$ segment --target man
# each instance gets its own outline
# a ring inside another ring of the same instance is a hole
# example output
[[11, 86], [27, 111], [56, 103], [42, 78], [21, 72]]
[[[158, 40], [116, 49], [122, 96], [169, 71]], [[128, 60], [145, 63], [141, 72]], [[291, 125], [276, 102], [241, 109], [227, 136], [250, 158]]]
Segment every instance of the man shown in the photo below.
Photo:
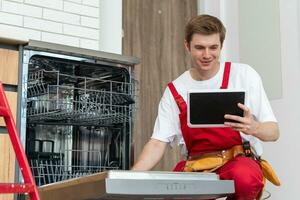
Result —
[[[227, 199], [252, 200], [257, 198], [264, 185], [263, 176], [261, 168], [258, 161], [252, 155], [260, 156], [262, 152], [260, 141], [276, 141], [279, 136], [279, 132], [277, 123], [266, 95], [259, 75], [248, 65], [237, 63], [220, 63], [219, 59], [226, 31], [221, 21], [215, 17], [207, 15], [201, 15], [191, 19], [186, 26], [185, 31], [185, 48], [189, 52], [192, 67], [167, 86], [159, 105], [159, 109], [152, 137], [145, 146], [138, 160], [131, 170], [149, 170], [155, 166], [161, 159], [165, 151], [167, 144], [174, 142], [175, 138], [187, 148], [188, 156], [188, 161], [182, 161], [175, 167], [174, 171], [212, 171], [218, 173], [221, 179], [230, 179], [235, 181], [235, 194], [228, 197]], [[244, 111], [244, 117], [237, 116], [226, 114], [224, 118], [236, 121], [234, 122], [225, 122], [226, 128], [191, 128], [187, 126], [186, 107], [187, 92], [191, 89], [217, 89], [219, 88], [240, 89], [246, 91], [248, 97], [244, 105], [239, 102], [238, 107]], [[221, 153], [225, 153], [230, 152], [232, 156], [226, 160], [225, 164], [207, 167], [202, 165], [203, 158], [217, 155]], [[246, 156], [242, 144], [249, 140], [252, 151], [249, 148]], [[199, 169], [195, 166], [201, 166]]]

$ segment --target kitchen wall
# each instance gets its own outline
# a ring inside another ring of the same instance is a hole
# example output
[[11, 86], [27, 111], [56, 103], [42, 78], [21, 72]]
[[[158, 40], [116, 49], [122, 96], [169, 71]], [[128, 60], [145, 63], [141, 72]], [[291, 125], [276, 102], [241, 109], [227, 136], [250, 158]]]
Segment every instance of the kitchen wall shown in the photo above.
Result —
[[[300, 149], [298, 142], [300, 138], [299, 130], [296, 128], [299, 123], [300, 115], [300, 94], [297, 89], [300, 81], [300, 61], [299, 59], [300, 51], [299, 47], [300, 43], [300, 3], [296, 0], [280, 0], [276, 3], [280, 6], [276, 16], [278, 18], [279, 30], [273, 35], [280, 34], [276, 45], [280, 53], [279, 63], [280, 67], [277, 66], [274, 70], [279, 70], [274, 73], [272, 66], [268, 66], [268, 72], [261, 74], [263, 82], [273, 76], [277, 76], [279, 71], [280, 77], [277, 79], [278, 83], [274, 84], [269, 92], [280, 90], [280, 95], [268, 93], [268, 96], [271, 97], [271, 105], [279, 123], [281, 135], [279, 139], [276, 143], [264, 143], [264, 156], [272, 165], [281, 179], [282, 186], [278, 187], [268, 183], [266, 189], [272, 195], [270, 199], [274, 200], [291, 199], [298, 199], [298, 185], [300, 174], [299, 169], [300, 159], [298, 153]], [[239, 0], [233, 0], [226, 2], [219, 0], [198, 0], [199, 9], [200, 13], [206, 13], [215, 15], [221, 18], [227, 27], [228, 31], [228, 36], [226, 40], [223, 57], [232, 60], [237, 61], [241, 60], [240, 48], [241, 46], [241, 41], [239, 29], [239, 22], [240, 18], [239, 13]], [[273, 49], [267, 49], [263, 54], [269, 54], [273, 52]], [[264, 28], [274, 27], [274, 23], [272, 26], [265, 26]], [[272, 8], [274, 2], [266, 1], [272, 4]], [[261, 43], [257, 43], [258, 49]], [[266, 8], [266, 12], [271, 11]], [[252, 10], [253, 13], [258, 10]], [[247, 31], [256, 31], [252, 29]], [[261, 6], [260, 3], [256, 6]]]
[[100, 20], [99, 8], [100, 6], [100, 0], [53, 0], [49, 1], [39, 0], [0, 0], [0, 37], [26, 41], [30, 39], [69, 45], [72, 46], [99, 50], [100, 26], [99, 28]]
[[[119, 8], [119, 4], [113, 7], [107, 6], [112, 10], [106, 15], [107, 19], [101, 17], [102, 2], [115, 2], [111, 0], [53, 0], [46, 3], [42, 0], [0, 0], [0, 37], [6, 37], [24, 40], [30, 38], [45, 41], [55, 42], [85, 48], [105, 50], [113, 52], [120, 52], [122, 35], [120, 25], [122, 18], [114, 13], [120, 13]], [[266, 189], [272, 193], [271, 200], [292, 199], [298, 199], [298, 178], [300, 176], [298, 168], [300, 161], [298, 154], [300, 147], [298, 143], [300, 139], [300, 134], [297, 128], [300, 117], [300, 105], [299, 107], [300, 94], [298, 91], [298, 87], [300, 80], [300, 62], [299, 58], [300, 32], [300, 3], [296, 0], [279, 0], [280, 39], [281, 53], [281, 78], [282, 96], [276, 99], [271, 100], [271, 104], [280, 126], [281, 136], [279, 140], [275, 143], [264, 143], [265, 152], [264, 156], [270, 161], [280, 177], [282, 182], [282, 186], [278, 188], [268, 184]], [[227, 27], [228, 33], [222, 58], [229, 58], [235, 61], [239, 61], [240, 57], [239, 48], [240, 44], [239, 40], [238, 13], [238, 0], [225, 1], [217, 0], [200, 0], [198, 4], [200, 12], [207, 12], [215, 15], [223, 19]], [[117, 31], [116, 34], [102, 34], [101, 30], [104, 25], [98, 25], [106, 22], [106, 26], [110, 28], [110, 31]], [[113, 49], [104, 48], [109, 44], [116, 47]], [[107, 44], [102, 43], [101, 40]]]

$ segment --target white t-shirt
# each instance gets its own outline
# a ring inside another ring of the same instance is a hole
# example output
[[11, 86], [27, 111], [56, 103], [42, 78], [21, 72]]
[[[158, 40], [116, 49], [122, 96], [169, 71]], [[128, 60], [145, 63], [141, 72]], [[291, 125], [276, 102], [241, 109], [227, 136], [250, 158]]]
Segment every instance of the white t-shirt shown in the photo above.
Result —
[[[228, 89], [246, 90], [246, 95], [245, 104], [258, 121], [262, 122], [271, 121], [275, 122], [277, 121], [274, 115], [267, 97], [264, 90], [261, 79], [258, 73], [252, 68], [249, 65], [237, 63], [231, 63], [231, 68], [228, 86]], [[165, 142], [173, 144], [175, 143], [184, 144], [184, 142], [180, 126], [179, 115], [180, 111], [168, 87], [167, 87], [160, 101], [158, 111], [158, 115], [155, 122], [152, 138]], [[197, 81], [192, 78], [189, 71], [185, 72], [172, 82], [179, 94], [183, 97], [186, 102], [187, 98], [187, 92], [192, 89], [219, 89], [221, 86], [223, 78], [224, 67], [225, 63], [220, 63], [220, 68], [216, 75], [209, 80]], [[258, 138], [240, 133], [243, 139], [244, 140], [248, 140], [256, 152], [257, 155], [261, 155], [263, 151], [261, 143]]]

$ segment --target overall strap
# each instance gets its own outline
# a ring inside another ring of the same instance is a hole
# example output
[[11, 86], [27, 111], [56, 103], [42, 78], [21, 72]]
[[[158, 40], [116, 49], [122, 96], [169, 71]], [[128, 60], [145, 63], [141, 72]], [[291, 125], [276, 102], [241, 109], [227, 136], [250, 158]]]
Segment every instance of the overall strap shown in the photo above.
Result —
[[229, 79], [230, 74], [231, 62], [226, 62], [225, 65], [225, 67], [223, 75], [223, 79], [221, 87], [221, 89], [227, 89], [228, 85]]
[[187, 105], [183, 98], [177, 91], [173, 83], [171, 82], [167, 84], [169, 85], [168, 86], [177, 104], [180, 111], [181, 112], [185, 111], [187, 107]]
[[[187, 108], [187, 105], [183, 98], [177, 91], [173, 83], [171, 82], [167, 84], [176, 102], [181, 113], [182, 113], [186, 112]], [[189, 146], [188, 131], [187, 129], [182, 129], [182, 136], [184, 140], [188, 151], [190, 144]], [[181, 127], [186, 127], [182, 125], [181, 123]]]

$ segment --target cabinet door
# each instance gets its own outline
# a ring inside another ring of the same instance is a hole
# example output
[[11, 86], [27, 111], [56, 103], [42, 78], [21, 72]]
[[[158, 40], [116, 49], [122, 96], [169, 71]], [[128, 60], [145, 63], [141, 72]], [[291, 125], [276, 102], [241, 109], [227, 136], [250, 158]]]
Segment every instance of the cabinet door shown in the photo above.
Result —
[[[0, 150], [1, 154], [0, 159], [0, 184], [1, 182], [8, 183], [15, 182], [15, 175], [14, 177], [15, 171], [15, 154], [12, 147], [10, 139], [8, 134], [4, 134], [0, 133]], [[13, 114], [14, 119], [16, 120], [16, 114], [17, 104], [16, 106], [17, 100], [17, 93], [15, 92], [7, 92], [9, 91], [5, 92], [10, 106], [11, 111]], [[0, 194], [0, 200], [13, 200], [13, 194]], [[4, 120], [0, 116], [0, 126], [5, 126]]]
[[[8, 134], [4, 134], [0, 133], [0, 150], [1, 154], [0, 159], [0, 183], [11, 183], [15, 182], [15, 154]], [[0, 194], [0, 200], [13, 200], [13, 194]]]
[[0, 48], [0, 80], [1, 82], [6, 84], [17, 85], [18, 83], [18, 63], [19, 55], [18, 51], [8, 49], [4, 49]]
[[[11, 111], [13, 115], [14, 120], [16, 123], [16, 119], [17, 105], [17, 93], [15, 92], [6, 91], [5, 93], [10, 107]], [[2, 117], [0, 117], [0, 126], [5, 126], [5, 123]]]

